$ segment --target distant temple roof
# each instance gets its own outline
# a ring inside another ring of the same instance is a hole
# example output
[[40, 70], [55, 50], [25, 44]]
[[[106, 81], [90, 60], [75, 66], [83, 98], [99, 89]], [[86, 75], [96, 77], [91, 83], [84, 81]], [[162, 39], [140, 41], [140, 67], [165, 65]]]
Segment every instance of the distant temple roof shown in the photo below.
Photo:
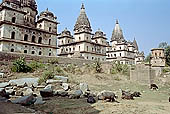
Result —
[[86, 31], [87, 32], [91, 32], [92, 31], [91, 27], [90, 22], [86, 14], [84, 4], [82, 4], [79, 17], [77, 19], [76, 23], [74, 27], [74, 31], [77, 32], [82, 32]]
[[12, 3], [23, 6], [24, 7], [29, 7], [33, 9], [33, 10], [37, 10], [37, 6], [35, 0], [3, 0], [3, 2], [8, 2]]
[[138, 51], [139, 50], [138, 47], [137, 43], [135, 37], [133, 43], [136, 50]]
[[112, 33], [111, 41], [115, 40], [119, 41], [117, 40], [124, 40], [124, 38], [122, 30], [119, 24], [118, 20], [116, 20], [116, 24], [114, 29]]
[[40, 16], [44, 16], [43, 15], [47, 17], [49, 16], [50, 17], [54, 17], [54, 14], [48, 10], [48, 9], [47, 7], [46, 11], [41, 12], [40, 15]]

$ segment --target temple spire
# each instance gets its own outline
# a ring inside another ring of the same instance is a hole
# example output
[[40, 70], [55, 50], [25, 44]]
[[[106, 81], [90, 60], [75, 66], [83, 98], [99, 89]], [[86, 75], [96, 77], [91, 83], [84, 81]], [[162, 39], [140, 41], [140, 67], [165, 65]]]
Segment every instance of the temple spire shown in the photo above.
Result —
[[118, 19], [116, 19], [116, 24], [119, 24]]
[[116, 24], [112, 34], [112, 39], [111, 37], [112, 42], [114, 40], [121, 41], [119, 40], [124, 40], [124, 38], [122, 30], [119, 24], [118, 20], [116, 20]]
[[83, 2], [81, 8], [81, 9], [85, 9], [84, 4]]
[[138, 51], [138, 45], [136, 41], [135, 36], [133, 42], [133, 43], [136, 50]]
[[77, 32], [75, 33], [80, 32], [87, 32], [91, 33], [92, 29], [91, 28], [90, 22], [87, 16], [85, 11], [85, 7], [83, 3], [82, 4], [79, 17], [77, 19], [76, 23], [74, 27], [74, 32]]

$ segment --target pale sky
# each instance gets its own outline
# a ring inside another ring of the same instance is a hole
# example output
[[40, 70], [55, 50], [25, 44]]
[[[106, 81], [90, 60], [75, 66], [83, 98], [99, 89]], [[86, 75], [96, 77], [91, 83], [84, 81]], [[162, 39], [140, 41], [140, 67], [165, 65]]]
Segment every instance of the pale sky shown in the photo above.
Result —
[[151, 48], [155, 48], [158, 47], [159, 43], [162, 42], [166, 42], [170, 44], [170, 0], [36, 0], [38, 7], [38, 9], [39, 13], [47, 8], [57, 16], [57, 20], [61, 23], [58, 26], [58, 32], [60, 33], [66, 27], [73, 33], [73, 28], [78, 16], [79, 16], [81, 4], [84, 3], [86, 9], [86, 13], [90, 21], [93, 31], [94, 32], [99, 28], [105, 33], [106, 33], [108, 40], [110, 40], [113, 29], [115, 25], [115, 20], [118, 19], [121, 27], [123, 31], [125, 39], [133, 41], [134, 37], [136, 38], [140, 51], [144, 51], [146, 55], [149, 53]]

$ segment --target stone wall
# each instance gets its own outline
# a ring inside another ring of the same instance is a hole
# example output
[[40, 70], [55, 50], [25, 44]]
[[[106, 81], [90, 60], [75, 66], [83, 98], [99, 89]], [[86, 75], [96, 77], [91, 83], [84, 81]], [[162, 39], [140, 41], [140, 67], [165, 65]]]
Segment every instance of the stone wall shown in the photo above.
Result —
[[87, 60], [83, 59], [76, 58], [60, 57], [54, 57], [40, 56], [36, 56], [23, 54], [17, 53], [12, 53], [0, 52], [0, 64], [6, 62], [6, 63], [10, 62], [9, 63], [15, 60], [20, 57], [23, 57], [24, 56], [27, 61], [32, 61], [32, 60], [44, 62], [48, 62], [49, 59], [57, 59], [59, 62], [59, 64], [75, 64], [79, 66], [83, 65], [84, 64], [93, 63], [94, 61]]
[[149, 66], [142, 64], [138, 65], [137, 65], [130, 68], [130, 79], [131, 81], [135, 81], [143, 84], [149, 84], [154, 83], [154, 79], [156, 76], [155, 70], [153, 69]]

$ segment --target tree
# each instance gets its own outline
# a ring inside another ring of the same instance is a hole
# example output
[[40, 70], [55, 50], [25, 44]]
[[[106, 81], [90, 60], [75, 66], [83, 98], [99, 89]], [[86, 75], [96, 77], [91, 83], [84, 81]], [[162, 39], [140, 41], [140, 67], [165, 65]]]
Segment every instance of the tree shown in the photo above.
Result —
[[170, 45], [168, 45], [165, 49], [165, 55], [166, 63], [169, 67], [170, 65]]
[[168, 45], [168, 43], [166, 42], [161, 42], [158, 47], [158, 48], [162, 48], [165, 49]]
[[149, 62], [150, 60], [151, 54], [150, 52], [146, 58], [145, 57], [145, 62]]

